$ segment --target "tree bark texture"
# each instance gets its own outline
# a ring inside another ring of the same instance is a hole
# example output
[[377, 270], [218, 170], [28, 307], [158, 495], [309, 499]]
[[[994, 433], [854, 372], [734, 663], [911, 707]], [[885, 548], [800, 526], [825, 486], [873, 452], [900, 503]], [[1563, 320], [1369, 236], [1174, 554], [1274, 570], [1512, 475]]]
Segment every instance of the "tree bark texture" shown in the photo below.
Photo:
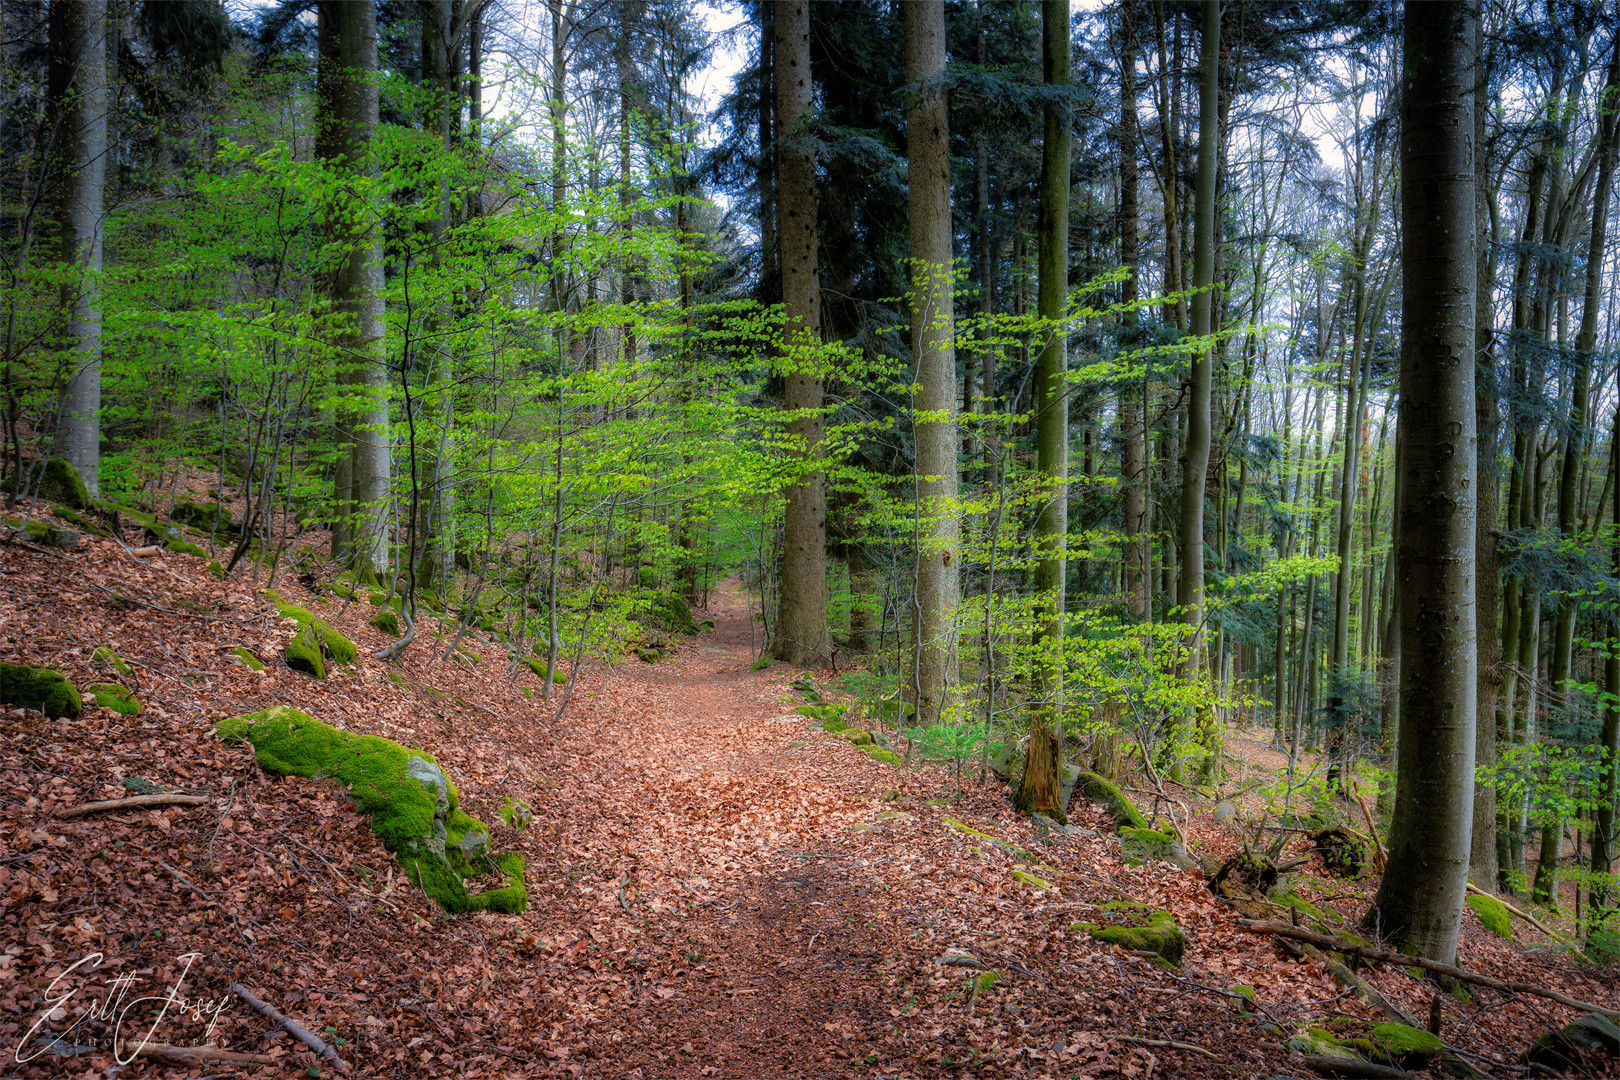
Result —
[[92, 494], [99, 494], [99, 461], [102, 327], [101, 294], [103, 195], [107, 149], [108, 93], [106, 54], [108, 24], [104, 0], [55, 0], [50, 6], [49, 104], [52, 123], [52, 154], [58, 172], [53, 196], [60, 261], [68, 272], [60, 288], [64, 393], [52, 453], [70, 461]]
[[774, 5], [773, 31], [776, 108], [780, 132], [776, 145], [779, 257], [783, 299], [787, 314], [787, 347], [781, 361], [785, 382], [784, 408], [789, 418], [787, 427], [800, 457], [798, 474], [787, 489], [779, 609], [771, 654], [795, 665], [820, 666], [831, 656], [827, 609], [825, 478], [815, 461], [822, 435], [823, 387], [816, 348], [820, 343], [820, 306], [817, 239], [817, 196], [811, 143], [805, 128], [812, 102], [810, 59], [810, 16], [808, 0], [795, 0]]
[[1402, 647], [1397, 781], [1389, 860], [1369, 921], [1404, 947], [1440, 963], [1454, 963], [1470, 854], [1477, 698], [1477, 645], [1475, 619], [1476, 438], [1475, 393], [1474, 119], [1477, 0], [1438, 0], [1406, 8], [1401, 149], [1403, 312], [1399, 428], [1403, 477], [1397, 528]]
[[918, 88], [906, 104], [912, 304], [912, 343], [916, 385], [916, 543], [911, 670], [906, 681], [918, 724], [937, 722], [956, 692], [958, 659], [956, 618], [959, 599], [959, 518], [950, 190], [947, 103], [942, 84], [946, 62], [944, 0], [914, 0], [904, 4], [906, 79]]

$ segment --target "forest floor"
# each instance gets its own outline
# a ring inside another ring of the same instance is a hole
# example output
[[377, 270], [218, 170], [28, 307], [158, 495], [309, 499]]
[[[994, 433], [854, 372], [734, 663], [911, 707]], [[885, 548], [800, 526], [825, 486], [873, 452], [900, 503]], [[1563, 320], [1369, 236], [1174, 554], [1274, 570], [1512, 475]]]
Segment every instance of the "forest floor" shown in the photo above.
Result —
[[[1290, 959], [1208, 891], [1202, 871], [1127, 864], [1102, 812], [1077, 797], [1069, 833], [1046, 832], [1011, 813], [1002, 784], [955, 786], [941, 765], [887, 766], [795, 713], [794, 669], [749, 670], [754, 640], [746, 598], [727, 583], [710, 604], [715, 626], [662, 663], [586, 664], [559, 724], [530, 673], [508, 680], [497, 644], [471, 642], [482, 663], [432, 662], [428, 640], [391, 665], [369, 658], [391, 640], [367, 625], [370, 610], [281, 586], [360, 643], [362, 662], [318, 682], [279, 663], [291, 629], [252, 585], [218, 581], [190, 556], [139, 559], [115, 541], [87, 539], [68, 556], [18, 543], [0, 547], [0, 660], [53, 666], [81, 686], [98, 678], [90, 653], [107, 642], [133, 663], [145, 709], [132, 719], [92, 706], [71, 722], [0, 706], [0, 1077], [329, 1075], [334, 1069], [228, 990], [237, 982], [331, 1044], [360, 1077], [920, 1078], [925, 1077], [1250, 1077], [1305, 1074], [1285, 1041], [1311, 1024], [1338, 1028], [1384, 1017], [1338, 985], [1318, 961]], [[523, 915], [444, 916], [411, 884], [332, 782], [265, 776], [246, 749], [215, 740], [215, 721], [274, 703], [430, 750], [459, 784], [466, 810], [491, 824], [495, 844], [524, 852], [531, 907]], [[1516, 1057], [1533, 1037], [1578, 1015], [1541, 999], [1476, 990], [1469, 1001], [1441, 996], [1444, 1037], [1488, 1076], [1526, 1076]], [[1562, 951], [1491, 939], [1470, 917], [1462, 954], [1470, 969], [1560, 987], [1581, 1000], [1615, 1002], [1615, 972], [1576, 968]], [[1189, 938], [1179, 970], [1094, 940], [1075, 926], [1121, 898], [1171, 910]], [[269, 1054], [277, 1065], [181, 1067], [114, 1062], [114, 1037]], [[138, 790], [212, 795], [218, 803], [55, 820], [58, 810]], [[1300, 893], [1356, 919], [1376, 882], [1339, 883], [1306, 866]], [[1387, 968], [1362, 973], [1412, 1014], [1428, 1017], [1433, 986]], [[1237, 841], [1188, 795], [1186, 832], [1217, 855]], [[1049, 889], [1019, 880], [1015, 856], [964, 827], [1038, 854]], [[523, 833], [498, 823], [502, 797], [527, 800], [536, 817]], [[263, 673], [234, 664], [230, 648], [244, 645], [268, 662]], [[82, 1057], [44, 1051], [44, 1031], [67, 1035]], [[138, 997], [170, 1000], [169, 1012], [123, 1008]], [[1252, 1009], [1229, 988], [1253, 987]]]

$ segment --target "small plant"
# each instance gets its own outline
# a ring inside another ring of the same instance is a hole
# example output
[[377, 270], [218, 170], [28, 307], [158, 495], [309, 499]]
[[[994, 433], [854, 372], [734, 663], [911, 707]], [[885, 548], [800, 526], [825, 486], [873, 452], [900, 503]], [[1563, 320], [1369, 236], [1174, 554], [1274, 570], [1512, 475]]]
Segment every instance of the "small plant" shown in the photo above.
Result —
[[907, 736], [913, 743], [915, 750], [925, 756], [944, 760], [952, 766], [957, 787], [957, 797], [959, 801], [963, 790], [962, 774], [963, 766], [977, 757], [993, 735], [989, 725], [981, 721], [965, 721], [958, 723], [943, 723], [908, 729]]

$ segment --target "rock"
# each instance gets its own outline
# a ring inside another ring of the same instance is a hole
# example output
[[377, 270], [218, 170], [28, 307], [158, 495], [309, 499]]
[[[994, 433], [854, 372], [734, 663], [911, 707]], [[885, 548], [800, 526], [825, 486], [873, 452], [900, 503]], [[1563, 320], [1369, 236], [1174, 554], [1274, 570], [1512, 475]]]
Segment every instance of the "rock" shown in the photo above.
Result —
[[1078, 766], [1068, 762], [1063, 762], [1060, 768], [1060, 794], [1059, 807], [1066, 813], [1074, 792], [1078, 785], [1083, 772]]
[[1354, 1051], [1343, 1046], [1327, 1032], [1318, 1028], [1312, 1028], [1309, 1032], [1297, 1034], [1288, 1040], [1287, 1049], [1297, 1052], [1312, 1058], [1317, 1058], [1346, 1065], [1366, 1065], [1366, 1059]]
[[802, 704], [795, 707], [795, 712], [810, 719], [824, 723], [828, 721], [841, 720], [847, 712], [847, 705], [841, 703]]
[[1098, 922], [1075, 923], [1071, 929], [1087, 931], [1092, 938], [1126, 948], [1155, 954], [1171, 965], [1180, 966], [1186, 944], [1185, 934], [1168, 911], [1156, 909], [1144, 904], [1127, 901], [1117, 901], [1101, 905], [1098, 910]]
[[497, 814], [507, 826], [518, 831], [525, 831], [533, 821], [533, 810], [525, 801], [503, 797], [502, 805]]
[[37, 710], [52, 718], [78, 718], [82, 712], [82, 699], [76, 688], [60, 673], [52, 669], [0, 663], [0, 704], [8, 704]]
[[252, 651], [243, 646], [235, 646], [228, 651], [228, 658], [239, 665], [252, 671], [261, 672], [265, 670], [265, 666]]
[[1143, 816], [1125, 796], [1119, 787], [1096, 773], [1082, 772], [1077, 779], [1077, 788], [1090, 799], [1101, 804], [1113, 817], [1117, 825], [1145, 828], [1147, 823]]
[[303, 607], [284, 602], [274, 592], [267, 592], [266, 596], [276, 604], [282, 618], [293, 620], [299, 628], [283, 655], [290, 668], [324, 679], [326, 674], [326, 659], [338, 664], [352, 664], [358, 659], [358, 649], [351, 640]]
[[326, 671], [319, 637], [311, 626], [301, 624], [293, 639], [284, 650], [284, 661], [290, 669], [308, 674], [317, 679], [325, 679]]
[[1223, 800], [1214, 807], [1212, 814], [1213, 820], [1219, 823], [1230, 823], [1235, 821], [1238, 813], [1236, 804], [1227, 800]]
[[72, 551], [77, 548], [81, 534], [73, 528], [36, 521], [30, 521], [26, 526], [25, 535], [28, 540], [41, 546], [62, 551]]
[[[76, 510], [91, 509], [94, 504], [87, 487], [73, 465], [64, 458], [52, 457], [46, 461], [43, 477], [39, 479], [37, 495], [40, 499]], [[7, 491], [13, 490], [16, 477], [12, 473], [0, 487]], [[30, 468], [25, 466], [24, 481], [33, 481]], [[30, 490], [23, 493], [30, 494], [36, 493]]]
[[128, 716], [140, 715], [142, 704], [132, 691], [116, 683], [94, 683], [87, 686], [86, 690], [100, 707]]
[[397, 614], [392, 610], [383, 610], [374, 615], [369, 621], [369, 625], [378, 630], [395, 637], [400, 636], [400, 631]]
[[[428, 756], [379, 737], [345, 732], [294, 709], [277, 706], [220, 721], [216, 731], [225, 742], [251, 742], [259, 765], [272, 775], [328, 776], [344, 784], [376, 834], [397, 857], [413, 882], [450, 914], [478, 910], [518, 913], [527, 907], [522, 857], [514, 852], [491, 856], [488, 826], [460, 811], [458, 791], [442, 768]], [[469, 895], [465, 880], [488, 872], [504, 876], [506, 886]]]
[[897, 766], [901, 763], [901, 759], [891, 750], [873, 747], [867, 747], [866, 754], [874, 760], [887, 764]]
[[853, 745], [862, 746], [870, 744], [872, 740], [870, 733], [858, 728], [849, 728], [839, 733], [839, 734]]
[[91, 663], [111, 669], [117, 676], [127, 679], [133, 679], [135, 674], [133, 668], [109, 645], [104, 644], [96, 647], [91, 654]]
[[1118, 830], [1127, 865], [1138, 865], [1147, 861], [1161, 861], [1170, 863], [1180, 869], [1194, 869], [1199, 865], [1185, 853], [1174, 834], [1147, 829], [1123, 826]]
[[949, 950], [936, 960], [940, 965], [969, 968], [975, 970], [984, 970], [984, 963], [973, 955], [957, 950]]
[[1511, 915], [1505, 905], [1495, 897], [1476, 894], [1468, 894], [1465, 899], [1466, 906], [1473, 911], [1481, 923], [1494, 934], [1505, 939], [1512, 939]]
[[803, 674], [790, 683], [790, 687], [797, 692], [807, 703], [818, 704], [823, 703], [824, 700], [819, 687], [808, 674]]
[[193, 528], [202, 533], [209, 534], [224, 534], [229, 531], [231, 520], [230, 512], [219, 503], [200, 504], [182, 500], [175, 503], [169, 512], [169, 520]]
[[1423, 1068], [1444, 1050], [1444, 1043], [1439, 1037], [1425, 1030], [1394, 1022], [1386, 1022], [1374, 1026], [1369, 1033], [1369, 1040], [1380, 1056], [1408, 1068]]

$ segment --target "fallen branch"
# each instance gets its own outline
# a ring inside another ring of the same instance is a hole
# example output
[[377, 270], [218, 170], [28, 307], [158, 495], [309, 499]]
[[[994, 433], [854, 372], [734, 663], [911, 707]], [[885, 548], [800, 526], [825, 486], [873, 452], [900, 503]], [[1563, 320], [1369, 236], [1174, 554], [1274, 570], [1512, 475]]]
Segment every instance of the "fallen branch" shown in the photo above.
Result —
[[1220, 1060], [1217, 1055], [1205, 1048], [1187, 1043], [1170, 1040], [1162, 1040], [1119, 1034], [1113, 1034], [1106, 1037], [1114, 1041], [1141, 1046], [1175, 1050], [1200, 1055], [1211, 1060]]
[[[143, 1042], [130, 1048], [120, 1048], [119, 1054], [130, 1053], [130, 1059], [143, 1058], [164, 1064], [186, 1067], [196, 1066], [212, 1062], [223, 1062], [262, 1065], [277, 1065], [279, 1059], [266, 1055], [229, 1051], [210, 1045], [185, 1047], [149, 1042]], [[81, 1045], [53, 1037], [41, 1037], [34, 1044], [42, 1049], [57, 1056], [74, 1057], [88, 1056], [105, 1052], [105, 1047]]]
[[1372, 813], [1365, 800], [1360, 793], [1352, 788], [1352, 792], [1363, 813], [1369, 828], [1369, 832], [1374, 848], [1375, 864], [1373, 868], [1376, 872], [1382, 873], [1387, 866], [1387, 853], [1379, 835], [1376, 823]]
[[1361, 995], [1368, 1003], [1381, 1010], [1391, 1020], [1413, 1028], [1420, 1026], [1414, 1018], [1384, 996], [1345, 965], [1334, 959], [1311, 944], [1302, 942], [1300, 946], [1303, 953], [1322, 963], [1342, 986]]
[[1306, 1066], [1322, 1075], [1345, 1078], [1349, 1080], [1406, 1080], [1412, 1075], [1399, 1069], [1364, 1061], [1355, 1061], [1324, 1056], [1306, 1055], [1303, 1062]]
[[232, 983], [229, 989], [263, 1015], [275, 1022], [318, 1055], [330, 1059], [340, 1071], [349, 1072], [349, 1067], [337, 1054], [334, 1048], [306, 1029], [254, 995], [239, 983]]
[[56, 820], [70, 820], [98, 813], [168, 806], [193, 806], [210, 805], [216, 802], [212, 797], [180, 794], [160, 793], [87, 803], [55, 811], [52, 815]]
[[1583, 1012], [1598, 1013], [1611, 1019], [1620, 1020], [1620, 1011], [1581, 1001], [1557, 991], [1527, 983], [1506, 982], [1421, 957], [1367, 947], [1288, 925], [1240, 919], [1237, 925], [1258, 933], [1268, 933], [1297, 940], [1364, 959], [1383, 962], [1405, 967], [1415, 967], [1445, 975], [1455, 979], [1506, 993], [1520, 993], [1540, 996]]

